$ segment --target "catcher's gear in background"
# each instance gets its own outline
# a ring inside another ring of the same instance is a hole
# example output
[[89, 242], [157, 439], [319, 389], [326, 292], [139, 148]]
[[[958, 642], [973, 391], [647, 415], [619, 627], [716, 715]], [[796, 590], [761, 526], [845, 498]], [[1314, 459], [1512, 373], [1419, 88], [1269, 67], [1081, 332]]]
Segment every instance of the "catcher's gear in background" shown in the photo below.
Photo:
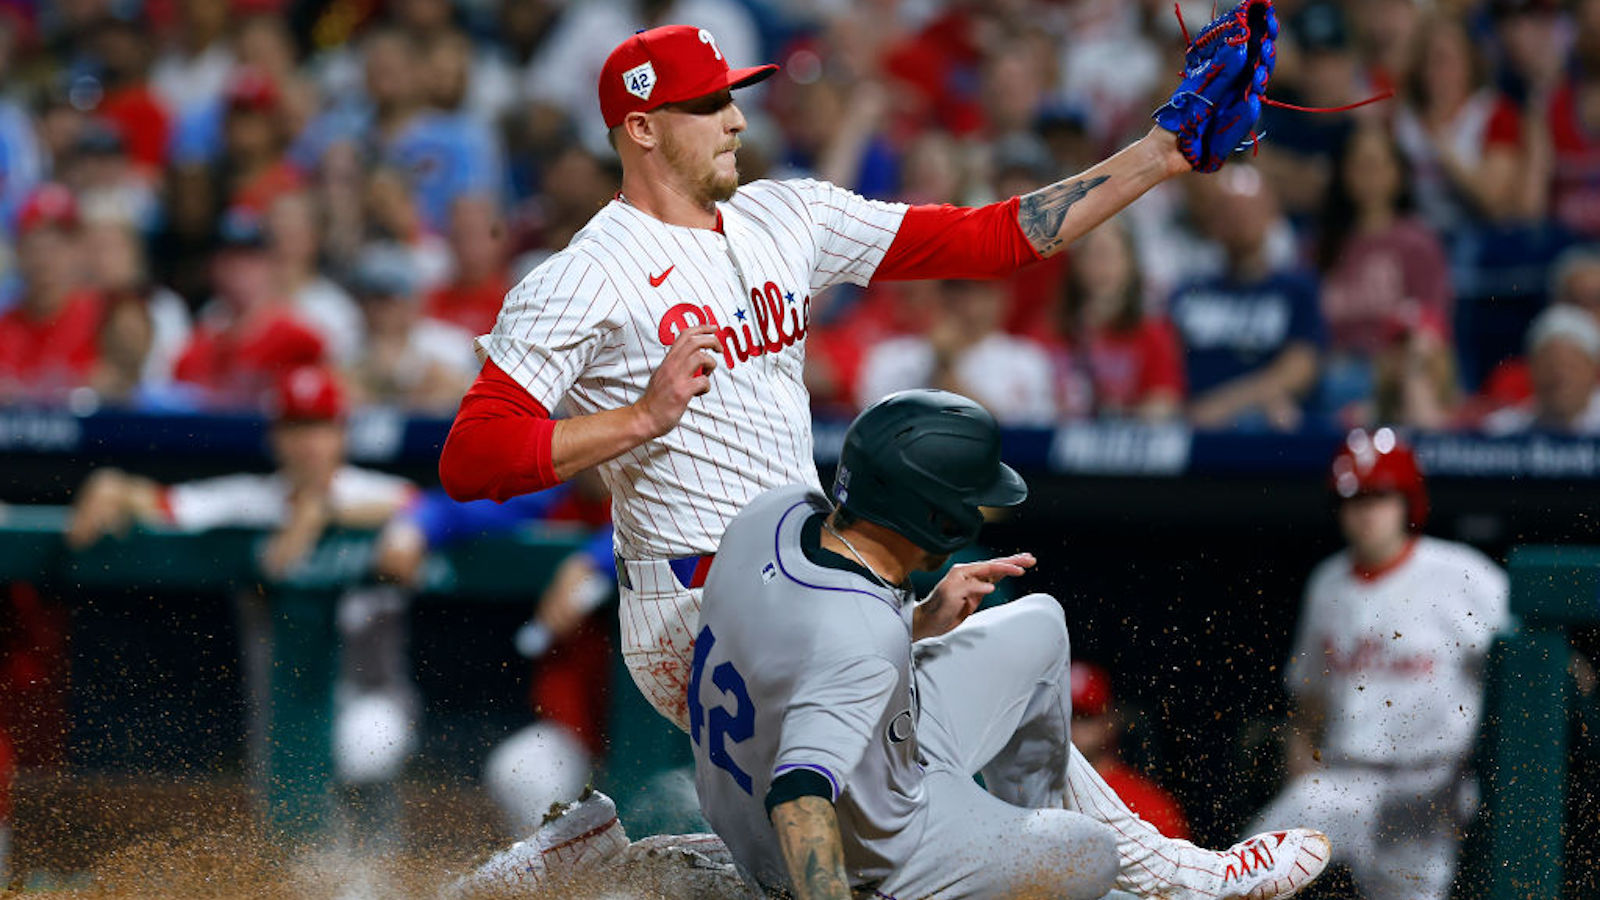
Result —
[[1271, 0], [1243, 0], [1201, 30], [1187, 46], [1184, 78], [1166, 103], [1153, 114], [1158, 124], [1177, 135], [1177, 147], [1194, 170], [1209, 173], [1221, 168], [1228, 156], [1249, 142], [1275, 63], [1275, 42], [1279, 28]]
[[1420, 468], [1411, 449], [1397, 438], [1390, 428], [1380, 428], [1374, 431], [1359, 429], [1351, 431], [1332, 460], [1329, 486], [1335, 497], [1342, 500], [1368, 494], [1395, 492], [1402, 494], [1407, 502], [1409, 528], [1419, 532], [1425, 523], [1428, 512], [1428, 497]]
[[981, 405], [963, 396], [943, 391], [919, 389], [894, 393], [868, 407], [848, 429], [833, 487], [834, 500], [855, 517], [892, 529], [931, 553], [949, 553], [974, 541], [983, 523], [982, 506], [1000, 507], [1020, 504], [1028, 492], [1020, 475], [1000, 461], [1000, 435], [995, 419]]

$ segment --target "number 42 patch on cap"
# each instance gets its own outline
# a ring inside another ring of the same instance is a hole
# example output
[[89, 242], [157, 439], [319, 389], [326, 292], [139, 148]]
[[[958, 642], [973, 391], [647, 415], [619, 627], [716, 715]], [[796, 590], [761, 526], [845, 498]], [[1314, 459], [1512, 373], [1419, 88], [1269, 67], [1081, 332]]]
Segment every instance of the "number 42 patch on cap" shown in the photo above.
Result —
[[642, 100], [648, 100], [656, 84], [656, 74], [651, 62], [647, 61], [622, 73], [625, 90]]

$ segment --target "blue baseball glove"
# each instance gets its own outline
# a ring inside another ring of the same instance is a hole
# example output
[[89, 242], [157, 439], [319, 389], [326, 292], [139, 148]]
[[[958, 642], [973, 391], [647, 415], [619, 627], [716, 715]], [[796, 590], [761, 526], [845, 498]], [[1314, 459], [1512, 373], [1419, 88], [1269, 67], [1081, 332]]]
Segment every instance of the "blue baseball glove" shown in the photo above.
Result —
[[1168, 101], [1153, 114], [1157, 124], [1177, 135], [1177, 146], [1194, 171], [1211, 172], [1221, 168], [1229, 155], [1253, 141], [1252, 134], [1275, 63], [1275, 43], [1278, 27], [1272, 0], [1243, 0], [1206, 26], [1187, 46], [1183, 79]]

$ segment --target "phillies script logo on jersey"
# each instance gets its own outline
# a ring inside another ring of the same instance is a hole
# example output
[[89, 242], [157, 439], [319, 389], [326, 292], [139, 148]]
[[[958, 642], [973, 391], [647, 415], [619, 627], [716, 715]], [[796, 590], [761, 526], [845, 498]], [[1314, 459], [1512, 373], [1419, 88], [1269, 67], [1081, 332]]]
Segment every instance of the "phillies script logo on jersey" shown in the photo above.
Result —
[[749, 305], [735, 311], [736, 324], [722, 325], [711, 306], [683, 302], [669, 308], [660, 321], [658, 337], [663, 345], [671, 345], [678, 335], [687, 329], [701, 325], [716, 327], [727, 367], [731, 369], [739, 362], [770, 353], [777, 353], [803, 340], [808, 332], [810, 295], [799, 298], [792, 292], [785, 292], [772, 281], [767, 281], [761, 289], [751, 289]]
[[1435, 668], [1435, 661], [1432, 655], [1425, 653], [1407, 654], [1394, 651], [1390, 646], [1392, 642], [1373, 637], [1364, 637], [1347, 649], [1342, 648], [1331, 638], [1324, 637], [1323, 648], [1329, 672], [1346, 675], [1364, 672], [1386, 672], [1396, 675], [1423, 677], [1432, 675]]

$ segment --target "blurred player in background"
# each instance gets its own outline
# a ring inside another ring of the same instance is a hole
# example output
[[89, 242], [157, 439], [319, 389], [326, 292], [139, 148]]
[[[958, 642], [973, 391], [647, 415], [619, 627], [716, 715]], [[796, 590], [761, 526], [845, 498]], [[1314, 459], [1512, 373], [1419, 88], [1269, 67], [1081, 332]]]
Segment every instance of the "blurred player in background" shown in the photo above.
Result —
[[[328, 527], [377, 528], [412, 501], [418, 490], [404, 478], [347, 465], [345, 451], [345, 392], [334, 374], [324, 367], [309, 366], [290, 370], [278, 380], [272, 394], [271, 454], [278, 468], [270, 474], [237, 474], [167, 486], [108, 467], [92, 473], [77, 495], [67, 533], [69, 546], [83, 549], [107, 535], [123, 535], [133, 522], [164, 525], [197, 532], [227, 526], [273, 529], [258, 561], [268, 578], [288, 577], [306, 559]], [[368, 794], [392, 813], [398, 812], [391, 786], [415, 745], [419, 703], [407, 656], [405, 594], [390, 584], [349, 589], [339, 600], [335, 618], [342, 643], [339, 675], [335, 688], [332, 745], [335, 778], [358, 794]], [[264, 712], [269, 681], [268, 608], [255, 592], [238, 592], [241, 655], [252, 720]], [[263, 774], [260, 721], [252, 721], [251, 769]]]
[[1137, 815], [1168, 837], [1185, 840], [1190, 838], [1189, 826], [1178, 800], [1155, 781], [1122, 760], [1118, 747], [1120, 738], [1128, 727], [1121, 710], [1114, 702], [1110, 673], [1102, 666], [1090, 662], [1074, 661], [1070, 668], [1072, 699], [1072, 737], [1074, 744], [1112, 790]]
[[1482, 671], [1493, 637], [1510, 623], [1507, 575], [1472, 547], [1420, 535], [1429, 508], [1425, 484], [1411, 450], [1385, 429], [1353, 431], [1333, 459], [1330, 485], [1347, 548], [1320, 564], [1310, 578], [1285, 681], [1294, 704], [1288, 751], [1289, 783], [1248, 830], [1279, 827], [1304, 819], [1316, 822], [1333, 840], [1336, 861], [1346, 864], [1368, 900], [1431, 900], [1448, 896], [1455, 865], [1458, 830], [1476, 805], [1476, 784], [1467, 767], [1477, 733], [1483, 693]]
[[612, 667], [610, 630], [593, 612], [616, 597], [609, 492], [592, 469], [555, 488], [514, 498], [503, 504], [488, 501], [456, 502], [438, 490], [428, 491], [390, 521], [379, 536], [375, 565], [380, 576], [413, 590], [427, 584], [427, 554], [470, 539], [517, 532], [536, 522], [565, 523], [592, 531], [584, 546], [562, 562], [539, 598], [534, 615], [515, 635], [517, 652], [534, 662], [528, 700], [537, 720], [496, 745], [484, 764], [483, 781], [513, 835], [525, 835], [536, 827], [553, 802], [575, 798], [589, 778], [594, 760], [603, 752]]

